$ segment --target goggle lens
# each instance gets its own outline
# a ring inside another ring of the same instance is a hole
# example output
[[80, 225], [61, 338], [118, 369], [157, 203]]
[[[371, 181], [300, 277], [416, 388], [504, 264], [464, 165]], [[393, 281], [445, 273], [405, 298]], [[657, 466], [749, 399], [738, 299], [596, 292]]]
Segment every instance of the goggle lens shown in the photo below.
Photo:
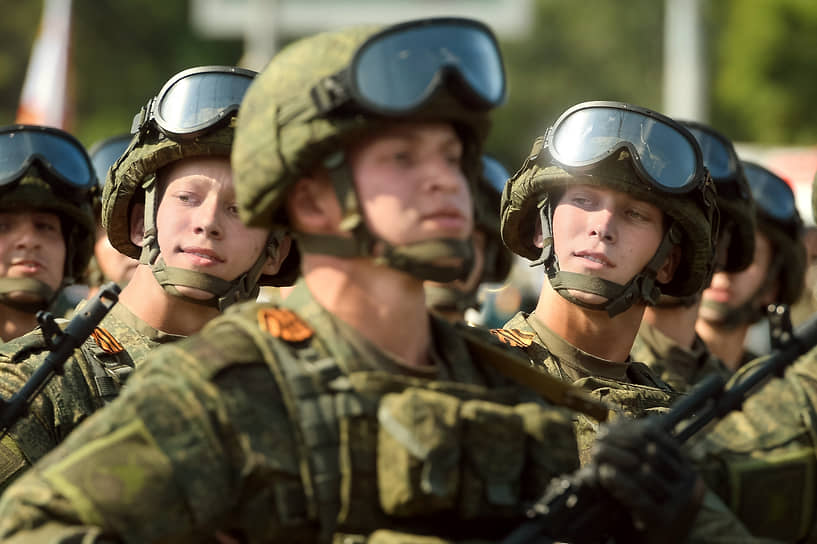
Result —
[[98, 146], [91, 150], [91, 160], [100, 186], [104, 185], [107, 175], [109, 169], [126, 150], [131, 140], [130, 136], [123, 136], [107, 139]]
[[173, 83], [160, 98], [157, 109], [157, 113], [162, 125], [176, 133], [187, 133], [215, 123], [226, 115], [237, 111], [245, 93], [253, 80], [249, 77], [232, 73], [199, 73], [188, 76]]
[[692, 133], [701, 149], [704, 164], [709, 171], [713, 179], [725, 179], [737, 176], [737, 158], [727, 145], [721, 139], [706, 131], [692, 126], [687, 125], [686, 128]]
[[96, 177], [86, 151], [78, 141], [53, 129], [45, 129], [41, 127], [32, 127], [18, 126], [6, 129], [0, 133], [0, 184], [6, 184], [17, 180], [35, 159], [39, 161], [68, 186], [86, 191], [95, 186]]
[[786, 222], [792, 221], [796, 213], [796, 207], [794, 195], [788, 184], [782, 179], [765, 169], [753, 164], [744, 162], [743, 168], [756, 204], [763, 212], [775, 219]]
[[456, 74], [479, 105], [489, 109], [504, 101], [505, 91], [504, 69], [496, 40], [487, 27], [468, 20], [440, 20], [413, 26], [402, 26], [374, 36], [360, 48], [351, 66], [353, 90], [367, 107], [394, 113], [406, 112], [419, 107], [450, 74]]
[[505, 184], [510, 176], [506, 169], [502, 165], [499, 161], [492, 157], [484, 154], [481, 159], [482, 165], [482, 178], [487, 181], [489, 185], [493, 187], [497, 192], [502, 193]]
[[156, 97], [135, 117], [132, 132], [135, 133], [154, 123], [162, 133], [172, 138], [195, 137], [210, 130], [235, 114], [256, 73], [252, 71], [234, 67], [216, 66], [207, 66], [186, 70], [177, 74], [168, 81]]
[[557, 162], [570, 167], [580, 167], [594, 164], [608, 157], [615, 151], [625, 146], [629, 149], [645, 174], [658, 186], [672, 192], [686, 191], [698, 185], [701, 177], [700, 165], [695, 143], [677, 128], [657, 118], [633, 110], [602, 106], [595, 106], [575, 110], [559, 120], [549, 135], [549, 146], [551, 154]]

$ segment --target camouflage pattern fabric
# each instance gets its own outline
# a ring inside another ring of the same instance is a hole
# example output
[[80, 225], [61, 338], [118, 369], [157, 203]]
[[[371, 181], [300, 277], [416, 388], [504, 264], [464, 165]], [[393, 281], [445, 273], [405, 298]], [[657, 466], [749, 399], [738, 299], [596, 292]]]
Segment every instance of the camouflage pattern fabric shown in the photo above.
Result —
[[681, 392], [686, 392], [709, 374], [716, 373], [728, 380], [732, 373], [706, 346], [700, 337], [696, 335], [692, 349], [686, 349], [664, 334], [660, 330], [648, 323], [643, 321], [631, 350], [631, 357], [646, 364], [654, 374], [658, 376], [675, 390]]
[[[691, 441], [690, 452], [706, 481], [756, 534], [773, 536], [787, 541], [814, 542], [817, 538], [815, 527], [815, 479], [817, 431], [817, 350], [813, 350], [788, 369], [783, 379], [772, 379], [759, 391], [747, 399], [741, 410], [730, 414], [707, 433], [702, 433]], [[737, 381], [764, 360], [758, 359], [738, 371], [732, 381]]]
[[[367, 542], [408, 542], [498, 541], [521, 520], [520, 500], [542, 492], [530, 485], [579, 466], [569, 412], [545, 404], [535, 394], [497, 374], [491, 366], [474, 361], [457, 329], [442, 320], [432, 320], [433, 366], [420, 370], [398, 362], [319, 306], [302, 283], [284, 300], [284, 308], [252, 303], [240, 304], [209, 323], [198, 335], [155, 350], [108, 409], [99, 412], [4, 493], [0, 507], [0, 539], [5, 543], [37, 541], [91, 541], [98, 535], [129, 542], [202, 542], [219, 530], [243, 542]], [[318, 379], [328, 387], [311, 404], [302, 396]], [[312, 413], [333, 409], [340, 419], [331, 423], [309, 418]], [[312, 379], [290, 380], [293, 369]], [[324, 502], [325, 497], [335, 497], [340, 504]], [[321, 445], [305, 448], [316, 439]]]
[[[95, 333], [65, 364], [63, 374], [55, 376], [35, 399], [28, 415], [18, 422], [0, 443], [0, 489], [4, 488], [35, 462], [60, 443], [88, 416], [103, 406], [104, 400], [100, 396], [94, 369], [86, 354], [94, 353], [101, 362], [114, 368], [133, 367], [140, 364], [147, 354], [161, 344], [182, 338], [157, 331], [138, 319], [121, 304], [117, 304], [101, 322]], [[0, 346], [0, 396], [7, 400], [17, 392], [40, 366], [48, 354], [41, 333], [38, 329]]]
[[[519, 331], [531, 336], [532, 343], [525, 348], [533, 364], [544, 371], [572, 382], [585, 389], [598, 399], [609, 404], [614, 417], [645, 417], [651, 414], [664, 413], [679, 394], [653, 374], [644, 364], [635, 362], [615, 363], [597, 358], [571, 345], [550, 330], [534, 316], [520, 312], [504, 325], [504, 329]], [[708, 490], [689, 536], [689, 542], [712, 543], [757, 543], [770, 541], [753, 535], [717, 495]], [[588, 461], [591, 446], [598, 428], [596, 422], [577, 414], [574, 418], [582, 465]]]

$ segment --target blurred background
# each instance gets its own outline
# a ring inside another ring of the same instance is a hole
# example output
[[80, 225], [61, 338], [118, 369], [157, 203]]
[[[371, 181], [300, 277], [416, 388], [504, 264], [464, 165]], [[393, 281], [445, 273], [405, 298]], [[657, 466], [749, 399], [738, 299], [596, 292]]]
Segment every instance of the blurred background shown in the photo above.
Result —
[[[176, 72], [195, 65], [222, 64], [261, 69], [276, 50], [300, 35], [357, 22], [384, 22], [447, 14], [467, 15], [483, 20], [496, 30], [505, 57], [510, 93], [507, 103], [497, 113], [487, 149], [512, 172], [520, 165], [532, 142], [565, 108], [584, 100], [619, 100], [648, 107], [678, 118], [706, 122], [736, 142], [741, 157], [760, 162], [790, 181], [798, 197], [801, 213], [808, 224], [814, 224], [810, 208], [811, 184], [817, 165], [817, 76], [817, 2], [804, 0], [363, 0], [95, 0], [0, 1], [0, 125], [19, 119], [65, 127], [86, 145], [129, 130], [134, 113]], [[39, 116], [48, 108], [59, 110], [48, 120]]]

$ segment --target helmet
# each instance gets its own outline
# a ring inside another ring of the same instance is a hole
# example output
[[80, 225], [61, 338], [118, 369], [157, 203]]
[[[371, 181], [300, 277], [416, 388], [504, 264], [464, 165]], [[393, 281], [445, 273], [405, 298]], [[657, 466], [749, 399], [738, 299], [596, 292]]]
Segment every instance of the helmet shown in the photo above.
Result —
[[[284, 285], [281, 276], [257, 276], [268, 254], [277, 249], [278, 240], [272, 234], [268, 249], [248, 273], [230, 282], [200, 272], [168, 268], [160, 257], [155, 225], [158, 202], [156, 176], [159, 169], [185, 158], [213, 156], [229, 158], [234, 134], [234, 117], [244, 93], [255, 76], [255, 72], [234, 67], [206, 66], [185, 70], [173, 76], [134, 118], [133, 137], [124, 152], [110, 167], [103, 194], [102, 221], [112, 245], [122, 253], [150, 266], [159, 283], [172, 295], [182, 296], [174, 286], [186, 285], [212, 292], [215, 296], [207, 301], [184, 297], [189, 301], [223, 307], [237, 300], [253, 298], [257, 293], [259, 285]], [[145, 204], [145, 239], [142, 249], [130, 240], [130, 212], [137, 201]]]
[[475, 219], [475, 226], [486, 234], [486, 256], [482, 278], [483, 282], [504, 282], [510, 271], [512, 260], [512, 255], [504, 245], [501, 238], [499, 220], [499, 208], [502, 190], [507, 180], [510, 176], [505, 168], [493, 157], [487, 154], [482, 155], [482, 174], [478, 179], [474, 193]]
[[[233, 155], [234, 171], [239, 181], [236, 190], [242, 220], [252, 226], [288, 225], [282, 206], [286, 193], [296, 181], [324, 165], [332, 177], [345, 214], [344, 224], [354, 238], [318, 237], [295, 233], [301, 250], [345, 256], [372, 256], [376, 239], [367, 229], [343, 153], [348, 144], [394, 120], [441, 120], [453, 123], [464, 143], [463, 170], [473, 183], [479, 171], [480, 148], [489, 127], [488, 110], [504, 100], [504, 72], [494, 36], [486, 26], [468, 19], [442, 18], [410, 22], [390, 27], [362, 26], [319, 34], [295, 42], [276, 55], [249, 90], [241, 108]], [[427, 243], [421, 247], [389, 248], [381, 259], [389, 265], [427, 279], [446, 282], [462, 276], [468, 269], [442, 273], [418, 255], [452, 252], [452, 245]], [[453, 49], [457, 62], [472, 63], [470, 76], [466, 76], [463, 67], [440, 55], [445, 48]], [[422, 58], [422, 64], [400, 67], [397, 62], [416, 62]], [[477, 50], [469, 47], [476, 40], [488, 46]]]
[[702, 151], [704, 164], [709, 171], [717, 189], [717, 204], [720, 214], [722, 229], [729, 228], [731, 234], [724, 268], [725, 272], [736, 272], [745, 269], [752, 263], [755, 243], [754, 233], [756, 225], [755, 204], [740, 161], [731, 142], [724, 136], [710, 127], [700, 123], [684, 121], [682, 123], [695, 137]]
[[[505, 185], [501, 205], [501, 234], [506, 245], [516, 254], [545, 264], [549, 279], [559, 293], [574, 302], [615, 315], [640, 300], [655, 304], [660, 293], [682, 298], [694, 294], [707, 285], [712, 273], [715, 243], [719, 224], [714, 185], [702, 162], [700, 150], [692, 135], [677, 123], [658, 113], [631, 105], [614, 102], [588, 102], [569, 108], [546, 133], [535, 141], [531, 152], [521, 168]], [[626, 286], [613, 285], [592, 291], [586, 277], [562, 281], [571, 274], [561, 273], [553, 251], [551, 229], [553, 202], [550, 195], [567, 185], [576, 183], [604, 186], [633, 195], [662, 209], [672, 223], [653, 261]], [[681, 260], [671, 282], [655, 286], [655, 273], [675, 244], [681, 245]], [[604, 295], [609, 300], [603, 305], [586, 305], [571, 299], [566, 289], [578, 289]], [[546, 246], [541, 250], [533, 244], [537, 220], [541, 221]], [[578, 154], [572, 157], [567, 155], [571, 148]]]
[[803, 222], [796, 207], [794, 194], [789, 184], [771, 171], [755, 163], [748, 161], [742, 161], [742, 167], [745, 172], [756, 203], [757, 225], [758, 230], [768, 237], [775, 254], [772, 264], [772, 276], [776, 275], [779, 282], [779, 290], [776, 302], [780, 304], [793, 304], [799, 297], [803, 289], [807, 264], [805, 246], [803, 242]]
[[[83, 274], [92, 254], [95, 228], [93, 209], [97, 197], [96, 178], [85, 148], [69, 133], [56, 128], [31, 125], [14, 125], [0, 128], [0, 156], [3, 167], [0, 173], [0, 211], [11, 211], [30, 208], [54, 213], [60, 217], [66, 249], [62, 286], [72, 283]], [[54, 294], [51, 288], [42, 283], [24, 279], [6, 279], [0, 296], [13, 291], [31, 291], [38, 295], [41, 301], [20, 309], [28, 311], [45, 308]], [[3, 304], [14, 305], [12, 301], [3, 300]]]

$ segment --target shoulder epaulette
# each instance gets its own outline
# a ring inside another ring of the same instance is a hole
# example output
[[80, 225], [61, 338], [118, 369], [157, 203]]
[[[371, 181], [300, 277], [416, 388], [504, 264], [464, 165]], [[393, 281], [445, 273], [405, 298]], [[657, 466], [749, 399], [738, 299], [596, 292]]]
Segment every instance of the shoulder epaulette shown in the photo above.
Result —
[[261, 307], [257, 313], [257, 319], [260, 328], [274, 337], [279, 338], [287, 342], [297, 343], [302, 342], [312, 337], [314, 332], [300, 317], [290, 310], [276, 307]]

